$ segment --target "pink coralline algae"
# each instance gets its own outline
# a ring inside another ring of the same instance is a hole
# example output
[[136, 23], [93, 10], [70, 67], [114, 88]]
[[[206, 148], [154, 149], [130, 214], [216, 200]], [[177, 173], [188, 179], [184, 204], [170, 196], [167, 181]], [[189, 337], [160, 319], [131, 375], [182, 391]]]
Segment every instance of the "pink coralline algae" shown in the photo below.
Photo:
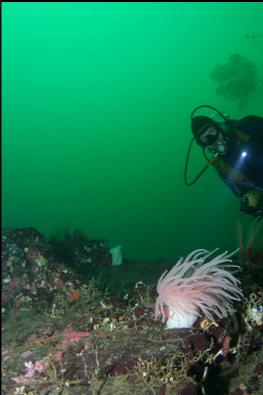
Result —
[[[68, 325], [64, 331], [63, 330], [62, 335], [63, 339], [61, 343], [57, 344], [56, 349], [59, 350], [55, 353], [54, 358], [57, 361], [61, 360], [63, 355], [63, 352], [67, 349], [69, 345], [76, 343], [78, 343], [83, 337], [87, 337], [91, 335], [91, 333], [90, 332], [80, 331], [73, 331], [71, 325]], [[57, 334], [56, 336], [53, 337], [57, 337]]]
[[17, 384], [22, 384], [26, 385], [32, 383], [37, 376], [46, 370], [47, 366], [44, 362], [40, 361], [37, 361], [34, 363], [30, 362], [25, 362], [26, 371], [24, 375], [17, 376], [12, 378], [12, 381], [16, 383]]
[[66, 346], [73, 343], [79, 342], [82, 337], [86, 337], [91, 335], [91, 333], [90, 332], [80, 331], [77, 332], [71, 329], [71, 327], [67, 327], [62, 334], [64, 338], [62, 344], [62, 345]]

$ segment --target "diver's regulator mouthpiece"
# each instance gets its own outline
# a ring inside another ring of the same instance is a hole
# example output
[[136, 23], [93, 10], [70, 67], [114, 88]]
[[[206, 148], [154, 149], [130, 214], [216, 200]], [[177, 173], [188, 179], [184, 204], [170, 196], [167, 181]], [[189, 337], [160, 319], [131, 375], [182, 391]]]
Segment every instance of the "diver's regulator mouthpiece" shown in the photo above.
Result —
[[218, 142], [217, 141], [215, 149], [215, 153], [219, 155], [225, 155], [227, 152], [228, 145], [226, 140], [222, 140]]
[[[215, 154], [224, 156], [227, 152], [228, 154], [231, 144], [231, 143], [225, 139], [218, 141], [215, 145]], [[240, 159], [244, 160], [249, 154], [247, 150], [245, 149], [243, 150], [242, 150], [240, 155]]]

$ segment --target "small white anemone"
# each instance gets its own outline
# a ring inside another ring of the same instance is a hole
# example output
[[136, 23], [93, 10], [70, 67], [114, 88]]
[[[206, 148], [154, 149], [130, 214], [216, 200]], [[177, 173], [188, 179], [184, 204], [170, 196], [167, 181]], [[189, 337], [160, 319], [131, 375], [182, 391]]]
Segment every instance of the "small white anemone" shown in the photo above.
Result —
[[[163, 321], [167, 320], [166, 325], [166, 329], [179, 328], [191, 328], [199, 316], [204, 315], [209, 319], [213, 320], [214, 315], [220, 318], [224, 318], [228, 315], [229, 307], [234, 300], [239, 301], [243, 295], [238, 285], [240, 282], [228, 271], [224, 269], [234, 268], [239, 268], [239, 266], [230, 264], [233, 260], [229, 258], [239, 250], [228, 254], [228, 250], [205, 263], [209, 257], [214, 254], [217, 249], [211, 252], [203, 249], [199, 249], [190, 253], [185, 259], [181, 258], [169, 272], [166, 270], [159, 279], [157, 286], [158, 295], [155, 306], [155, 319], [161, 314]], [[164, 310], [168, 307], [168, 317]]]

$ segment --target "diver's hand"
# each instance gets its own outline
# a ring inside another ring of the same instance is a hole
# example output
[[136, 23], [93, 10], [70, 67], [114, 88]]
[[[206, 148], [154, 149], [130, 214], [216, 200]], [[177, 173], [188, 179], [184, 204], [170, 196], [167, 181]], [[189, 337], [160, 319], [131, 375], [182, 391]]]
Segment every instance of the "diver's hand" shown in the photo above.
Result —
[[250, 190], [240, 195], [241, 204], [240, 209], [241, 213], [249, 214], [258, 217], [258, 216], [262, 217], [263, 215], [263, 197], [262, 192], [255, 190]]
[[249, 205], [249, 201], [246, 196], [243, 196], [241, 199], [240, 212], [243, 214], [254, 215], [252, 216], [259, 217], [263, 217], [263, 205], [258, 207], [252, 207]]

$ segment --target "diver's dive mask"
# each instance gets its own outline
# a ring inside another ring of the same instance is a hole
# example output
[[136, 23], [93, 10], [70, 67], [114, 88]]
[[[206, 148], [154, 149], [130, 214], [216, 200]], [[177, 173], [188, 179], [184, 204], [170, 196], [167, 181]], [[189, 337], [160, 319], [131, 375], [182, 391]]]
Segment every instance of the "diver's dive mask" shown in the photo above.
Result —
[[228, 146], [229, 142], [224, 129], [220, 124], [205, 116], [197, 116], [192, 118], [191, 126], [192, 130], [196, 143], [202, 147], [203, 149], [208, 148], [210, 152], [212, 152], [218, 155], [225, 155], [228, 150]]
[[[186, 185], [192, 185], [202, 176], [209, 166], [217, 156], [221, 155], [225, 155], [229, 150], [230, 145], [231, 145], [228, 137], [228, 133], [224, 129], [224, 124], [228, 117], [214, 107], [207, 104], [203, 104], [194, 109], [191, 114], [191, 126], [193, 137], [189, 144], [187, 152], [186, 157], [184, 172], [184, 181]], [[195, 141], [200, 147], [201, 145], [204, 156], [207, 161], [207, 163], [203, 168], [192, 181], [188, 181], [187, 176], [187, 172], [190, 154], [192, 146]], [[211, 117], [203, 115], [195, 115], [197, 111], [202, 109], [208, 109], [213, 111], [216, 115], [220, 117], [219, 121], [215, 121], [215, 116]], [[214, 155], [210, 158], [208, 157], [205, 151], [207, 147]]]
[[[200, 105], [193, 110], [191, 114], [191, 126], [193, 137], [189, 144], [186, 159], [184, 173], [184, 181], [186, 185], [193, 185], [202, 175], [206, 171], [208, 167], [217, 156], [224, 155], [228, 152], [232, 145], [231, 138], [228, 133], [225, 129], [224, 125], [228, 118], [228, 117], [214, 107], [209, 105]], [[194, 141], [201, 147], [204, 155], [208, 163], [203, 168], [192, 181], [188, 181], [187, 176], [188, 164], [192, 145]], [[194, 115], [201, 109], [208, 109], [214, 111], [214, 115], [215, 114], [220, 117], [221, 120], [215, 121], [215, 116], [211, 117], [203, 115]], [[207, 157], [205, 151], [207, 147], [213, 154], [212, 158]]]

